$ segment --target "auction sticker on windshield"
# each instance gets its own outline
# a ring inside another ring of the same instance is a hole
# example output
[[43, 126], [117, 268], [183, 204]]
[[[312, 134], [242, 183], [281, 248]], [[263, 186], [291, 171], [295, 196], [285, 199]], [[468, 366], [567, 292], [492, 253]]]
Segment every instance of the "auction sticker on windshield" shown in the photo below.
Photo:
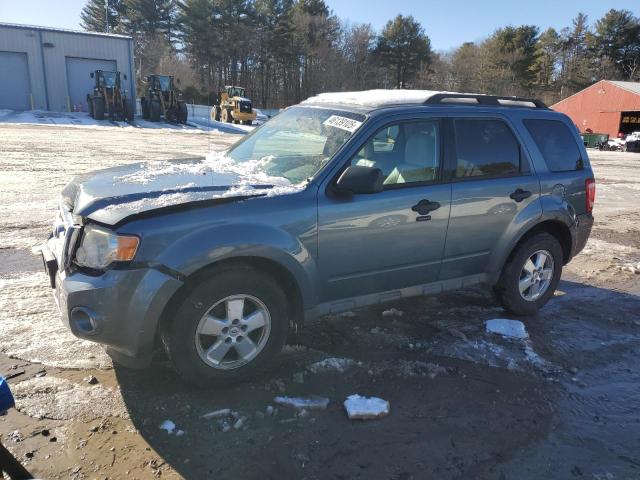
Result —
[[341, 116], [336, 115], [332, 115], [324, 121], [323, 125], [335, 127], [353, 133], [357, 128], [361, 126], [362, 122], [349, 118]]

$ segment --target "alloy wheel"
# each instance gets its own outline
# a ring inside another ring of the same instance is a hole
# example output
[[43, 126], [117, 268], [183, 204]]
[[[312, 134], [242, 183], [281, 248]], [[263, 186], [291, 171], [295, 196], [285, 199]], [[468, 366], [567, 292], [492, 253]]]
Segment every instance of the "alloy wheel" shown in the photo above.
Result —
[[531, 255], [524, 264], [520, 274], [519, 283], [519, 291], [522, 297], [527, 301], [535, 301], [545, 294], [551, 283], [554, 272], [554, 262], [551, 253], [545, 250], [538, 250]]
[[208, 365], [217, 369], [228, 370], [238, 368], [252, 361], [264, 348], [268, 340], [271, 328], [271, 317], [268, 309], [264, 303], [257, 298], [246, 294], [239, 294], [226, 297], [216, 303], [203, 315], [198, 324], [195, 336], [196, 349], [201, 359]]

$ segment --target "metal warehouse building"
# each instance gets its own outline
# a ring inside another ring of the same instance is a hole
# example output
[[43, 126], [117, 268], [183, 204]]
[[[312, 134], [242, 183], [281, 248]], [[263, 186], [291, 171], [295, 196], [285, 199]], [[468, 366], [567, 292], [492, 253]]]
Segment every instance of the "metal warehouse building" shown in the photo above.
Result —
[[582, 133], [589, 129], [595, 133], [608, 133], [611, 137], [615, 137], [621, 132], [625, 134], [640, 130], [640, 83], [632, 82], [602, 80], [587, 88], [555, 104], [551, 108], [555, 110], [567, 114]]
[[90, 78], [90, 72], [99, 69], [120, 71], [124, 89], [128, 90], [128, 98], [135, 94], [135, 86], [132, 38], [127, 36], [88, 32], [81, 32], [41, 27], [0, 23], [0, 109], [25, 110], [31, 109], [57, 111], [79, 110], [87, 112], [86, 94], [92, 92], [94, 79]]

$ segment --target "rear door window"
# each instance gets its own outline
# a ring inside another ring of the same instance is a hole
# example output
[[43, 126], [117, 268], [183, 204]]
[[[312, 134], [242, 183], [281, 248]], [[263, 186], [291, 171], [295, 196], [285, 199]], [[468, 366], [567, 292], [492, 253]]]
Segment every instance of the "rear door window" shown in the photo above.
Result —
[[495, 119], [455, 119], [454, 123], [455, 129], [456, 161], [454, 175], [458, 179], [477, 177], [499, 177], [516, 175], [520, 173], [520, 149], [519, 144], [512, 132], [505, 122]]
[[554, 120], [529, 119], [524, 121], [525, 126], [531, 135], [543, 156], [549, 170], [553, 172], [575, 171], [583, 168], [583, 162], [582, 155], [578, 147], [574, 136], [567, 126], [563, 122]]

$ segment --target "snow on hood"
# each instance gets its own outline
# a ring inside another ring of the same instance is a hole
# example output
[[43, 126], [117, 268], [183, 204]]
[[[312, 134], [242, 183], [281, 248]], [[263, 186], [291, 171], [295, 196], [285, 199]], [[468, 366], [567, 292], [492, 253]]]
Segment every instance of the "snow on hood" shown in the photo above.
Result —
[[293, 185], [287, 178], [270, 176], [264, 173], [263, 168], [273, 157], [237, 163], [223, 153], [210, 153], [203, 159], [191, 159], [179, 161], [155, 161], [103, 170], [79, 177], [69, 184], [63, 192], [66, 202], [72, 205], [74, 213], [104, 224], [113, 225], [129, 217], [154, 210], [185, 204], [234, 198], [240, 199], [258, 196], [273, 196], [295, 193], [304, 189], [304, 184]]

